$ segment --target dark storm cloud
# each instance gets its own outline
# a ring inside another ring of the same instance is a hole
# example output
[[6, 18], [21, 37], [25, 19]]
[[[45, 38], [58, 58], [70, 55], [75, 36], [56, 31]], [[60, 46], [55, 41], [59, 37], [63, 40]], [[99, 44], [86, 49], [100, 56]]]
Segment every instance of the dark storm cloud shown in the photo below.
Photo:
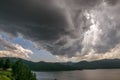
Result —
[[[59, 35], [67, 33], [67, 31], [65, 31], [65, 27], [67, 27], [67, 23], [65, 18], [62, 12], [58, 9], [52, 5], [51, 1], [47, 0], [43, 1], [44, 0], [37, 1], [41, 4], [36, 4], [38, 3], [34, 1], [24, 0], [17, 1], [15, 0], [5, 0], [1, 2], [0, 3], [1, 3], [0, 7], [1, 19], [4, 20], [1, 24], [6, 24], [5, 20], [6, 22], [7, 20], [7, 25], [3, 26], [2, 29], [5, 30], [15, 33], [20, 31], [21, 32], [24, 34], [28, 35], [34, 38], [34, 37], [39, 39], [51, 39], [58, 38], [59, 36]], [[35, 34], [30, 34], [33, 32]], [[7, 26], [9, 27], [4, 27]], [[55, 34], [57, 35], [54, 35]]]
[[[89, 11], [93, 9], [104, 1], [111, 6], [112, 5], [116, 5], [118, 1], [118, 0], [73, 0], [0, 0], [0, 30], [11, 34], [17, 37], [18, 33], [22, 34], [25, 38], [30, 39], [36, 43], [37, 43], [37, 46], [40, 47], [44, 48], [52, 53], [52, 54], [57, 55], [66, 55], [70, 57], [75, 55], [76, 51], [80, 53], [84, 46], [82, 43], [84, 36], [85, 38], [84, 33], [90, 29], [91, 21], [86, 18], [85, 13], [86, 10]], [[104, 52], [106, 51], [109, 49], [107, 45], [102, 45], [99, 44], [95, 46], [96, 52]], [[114, 35], [114, 33], [108, 32], [106, 37], [113, 35]], [[107, 44], [114, 43], [111, 40], [107, 39], [109, 41], [103, 41], [105, 42], [109, 43]], [[101, 50], [101, 48], [99, 48], [103, 46], [105, 48]], [[116, 39], [116, 37], [114, 37], [112, 38]], [[103, 50], [106, 49], [108, 49], [107, 50]]]

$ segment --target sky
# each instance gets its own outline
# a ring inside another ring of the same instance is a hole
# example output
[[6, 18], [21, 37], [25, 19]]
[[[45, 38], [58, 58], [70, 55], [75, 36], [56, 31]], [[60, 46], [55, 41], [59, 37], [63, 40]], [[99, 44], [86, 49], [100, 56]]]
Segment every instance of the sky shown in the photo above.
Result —
[[0, 0], [0, 57], [18, 57], [37, 62], [39, 61], [54, 62], [62, 62], [71, 61], [75, 62], [85, 60], [91, 61], [95, 60], [106, 59], [111, 59], [120, 58], [120, 24], [120, 0], [18, 0]]

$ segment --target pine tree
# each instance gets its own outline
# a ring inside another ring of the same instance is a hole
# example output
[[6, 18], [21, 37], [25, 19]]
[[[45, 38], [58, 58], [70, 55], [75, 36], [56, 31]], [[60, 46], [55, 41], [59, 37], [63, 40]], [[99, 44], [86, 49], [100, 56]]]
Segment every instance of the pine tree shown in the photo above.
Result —
[[6, 59], [4, 66], [4, 68], [5, 70], [11, 67], [11, 63], [9, 59]]
[[4, 60], [2, 58], [0, 61], [0, 68], [3, 68], [4, 66]]
[[36, 80], [36, 78], [35, 73], [34, 75], [32, 71], [31, 73], [31, 70], [24, 64], [23, 64], [22, 60], [17, 61], [15, 64], [14, 64], [12, 68], [13, 72], [13, 74], [16, 80]]

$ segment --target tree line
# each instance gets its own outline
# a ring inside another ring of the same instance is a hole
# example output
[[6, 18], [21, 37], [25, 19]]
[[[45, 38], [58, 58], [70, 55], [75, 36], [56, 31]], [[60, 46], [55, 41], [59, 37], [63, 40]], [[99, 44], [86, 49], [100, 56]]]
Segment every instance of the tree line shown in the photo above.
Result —
[[36, 76], [35, 73], [34, 73], [30, 70], [28, 66], [25, 65], [22, 61], [23, 60], [19, 60], [14, 63], [11, 63], [10, 59], [6, 59], [6, 60], [1, 59], [0, 62], [0, 69], [2, 70], [6, 70], [11, 69], [12, 71], [12, 75], [14, 79], [15, 80], [36, 80]]

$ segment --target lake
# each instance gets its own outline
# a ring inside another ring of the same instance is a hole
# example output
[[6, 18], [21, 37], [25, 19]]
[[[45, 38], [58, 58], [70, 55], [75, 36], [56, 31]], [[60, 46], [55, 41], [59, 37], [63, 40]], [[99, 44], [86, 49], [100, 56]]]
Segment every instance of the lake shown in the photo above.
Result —
[[35, 72], [37, 77], [37, 80], [54, 80], [56, 78], [58, 80], [120, 80], [120, 69], [102, 69], [104, 70], [100, 69], [98, 70], [88, 70], [74, 71], [67, 71], [53, 72]]

